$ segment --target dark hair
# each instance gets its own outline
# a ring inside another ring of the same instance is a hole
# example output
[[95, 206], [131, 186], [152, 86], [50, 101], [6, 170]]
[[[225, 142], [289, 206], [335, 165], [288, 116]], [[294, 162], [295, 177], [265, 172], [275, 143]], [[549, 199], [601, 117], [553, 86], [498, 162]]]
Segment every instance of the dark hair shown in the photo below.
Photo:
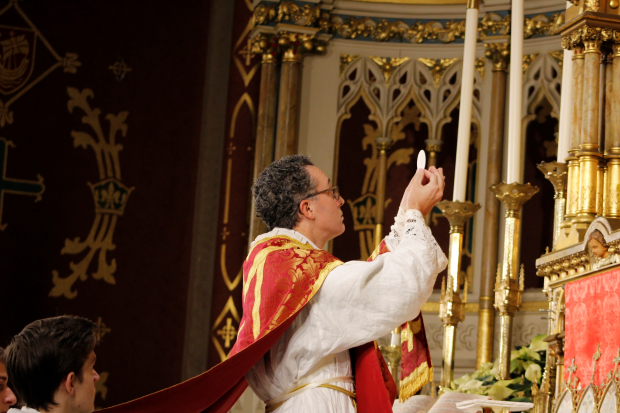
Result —
[[593, 239], [597, 240], [604, 248], [608, 248], [609, 246], [606, 241], [601, 231], [597, 229], [598, 230], [595, 230], [590, 234], [588, 238], [588, 242]]
[[4, 348], [0, 347], [0, 362], [4, 364], [6, 364], [5, 356], [4, 352]]
[[91, 321], [84, 318], [73, 316], [60, 316], [35, 321], [26, 326], [21, 332], [14, 337], [5, 352], [7, 373], [13, 385], [14, 391], [27, 407], [40, 411], [47, 410], [52, 406], [58, 405], [54, 400], [54, 394], [68, 374], [73, 372], [81, 383], [82, 379], [82, 369], [88, 357], [98, 342], [95, 333], [96, 325]]
[[261, 218], [269, 231], [276, 227], [293, 229], [300, 220], [299, 211], [299, 203], [317, 186], [305, 167], [313, 164], [307, 156], [301, 155], [293, 155], [284, 157], [265, 168], [259, 175], [252, 188], [257, 216]]

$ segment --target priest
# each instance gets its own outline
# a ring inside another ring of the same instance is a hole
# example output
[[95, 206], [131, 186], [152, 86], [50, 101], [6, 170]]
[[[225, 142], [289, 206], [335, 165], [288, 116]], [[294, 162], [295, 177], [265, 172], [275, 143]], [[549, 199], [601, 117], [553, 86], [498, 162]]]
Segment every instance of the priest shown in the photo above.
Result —
[[322, 248], [345, 230], [341, 208], [344, 202], [328, 177], [304, 155], [283, 157], [263, 170], [252, 188], [257, 213], [270, 231], [254, 239], [243, 267], [243, 314], [236, 343], [227, 360], [205, 373], [164, 391], [106, 410], [111, 413], [126, 413], [178, 411], [185, 413], [227, 412], [249, 384], [254, 391], [266, 404], [266, 412], [390, 413], [396, 390], [384, 360], [373, 341], [385, 335], [400, 325], [411, 326], [411, 320], [418, 320], [408, 334], [408, 356], [418, 361], [416, 370], [428, 375], [430, 360], [419, 315], [422, 306], [431, 294], [436, 277], [447, 265], [447, 260], [425, 223], [424, 217], [443, 196], [444, 178], [441, 168], [419, 169], [405, 190], [393, 228], [368, 262], [355, 261], [344, 263]]

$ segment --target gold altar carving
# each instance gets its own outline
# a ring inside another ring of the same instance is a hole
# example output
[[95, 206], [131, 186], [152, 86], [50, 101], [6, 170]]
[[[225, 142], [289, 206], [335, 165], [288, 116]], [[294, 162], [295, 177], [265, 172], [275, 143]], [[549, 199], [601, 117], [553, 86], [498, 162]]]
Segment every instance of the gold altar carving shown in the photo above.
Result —
[[357, 55], [341, 54], [340, 57], [340, 76], [352, 62], [360, 56]]
[[[109, 124], [109, 129], [106, 137], [100, 119], [101, 109], [91, 108], [89, 100], [95, 96], [91, 89], [80, 90], [69, 87], [67, 91], [69, 96], [68, 109], [71, 114], [77, 107], [85, 113], [81, 121], [92, 128], [92, 133], [81, 131], [71, 131], [75, 147], [92, 148], [98, 165], [99, 182], [93, 184], [89, 182], [95, 205], [95, 217], [89, 234], [83, 242], [79, 236], [74, 239], [66, 239], [61, 254], [78, 255], [85, 254], [79, 262], [72, 261], [69, 266], [72, 272], [69, 276], [63, 278], [57, 270], [52, 271], [54, 286], [48, 294], [52, 297], [76, 298], [77, 292], [73, 287], [77, 280], [86, 281], [89, 274], [95, 279], [114, 285], [116, 281], [114, 274], [117, 268], [116, 259], [108, 261], [107, 253], [115, 249], [113, 238], [118, 219], [123, 214], [129, 196], [134, 189], [126, 186], [121, 180], [121, 168], [119, 154], [123, 147], [116, 141], [119, 136], [126, 137], [127, 125], [125, 121], [128, 115], [127, 110], [116, 114], [108, 113], [105, 117]], [[89, 271], [94, 260], [97, 264], [96, 271]]]
[[[426, 41], [438, 41], [444, 43], [450, 43], [465, 37], [465, 20], [443, 22], [426, 20], [407, 23], [401, 20], [391, 21], [384, 19], [379, 20], [369, 17], [342, 17], [325, 10], [321, 10], [319, 6], [304, 5], [300, 6], [290, 1], [283, 1], [275, 4], [260, 3], [255, 7], [252, 22], [252, 26], [266, 25], [270, 23], [290, 22], [297, 26], [318, 27], [325, 33], [336, 34], [345, 39], [355, 39], [361, 37], [371, 38], [376, 41], [388, 41], [396, 39], [413, 43], [422, 43]], [[564, 22], [564, 12], [551, 15], [541, 14], [524, 19], [524, 39], [537, 35], [551, 36]], [[507, 37], [510, 31], [510, 14], [503, 16], [496, 13], [488, 13], [479, 22], [478, 26], [479, 38], [484, 39], [500, 36]]]
[[376, 63], [379, 67], [384, 77], [386, 85], [388, 84], [390, 79], [396, 68], [397, 68], [410, 59], [408, 58], [390, 58], [376, 57], [370, 56], [370, 59]]
[[419, 61], [429, 68], [433, 77], [434, 82], [436, 89], [439, 85], [440, 81], [447, 69], [459, 60], [458, 58], [438, 59], [422, 58], [418, 58], [418, 62]]
[[[373, 128], [371, 124], [363, 124], [366, 133], [361, 143], [363, 150], [371, 149], [371, 157], [363, 159], [366, 169], [360, 197], [355, 200], [346, 200], [352, 212], [354, 229], [359, 235], [361, 260], [366, 260], [375, 248], [375, 235], [377, 222], [377, 213], [376, 209], [378, 185], [379, 151], [376, 140], [381, 132], [377, 129]], [[401, 131], [408, 125], [413, 124], [415, 129], [419, 131], [421, 125], [419, 109], [414, 106], [403, 110], [402, 119], [393, 127], [390, 135], [392, 144], [402, 140], [406, 137]], [[400, 148], [390, 154], [386, 161], [386, 171], [394, 165], [409, 164], [414, 148]], [[384, 202], [389, 203], [389, 199]]]
[[485, 43], [485, 57], [489, 59], [493, 62], [493, 71], [497, 71], [506, 72], [508, 68], [510, 52], [510, 47], [509, 43]]
[[524, 75], [531, 64], [536, 58], [539, 54], [526, 54], [528, 55], [523, 55], [522, 62], [522, 71]]

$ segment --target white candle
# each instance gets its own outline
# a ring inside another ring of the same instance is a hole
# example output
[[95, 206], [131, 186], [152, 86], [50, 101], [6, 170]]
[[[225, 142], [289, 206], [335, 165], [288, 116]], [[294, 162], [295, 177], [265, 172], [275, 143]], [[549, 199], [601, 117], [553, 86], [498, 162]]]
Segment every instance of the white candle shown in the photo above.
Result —
[[466, 20], [465, 42], [463, 62], [463, 67], [461, 88], [459, 121], [458, 125], [457, 148], [454, 183], [453, 201], [466, 201], [466, 189], [467, 179], [470, 135], [474, 82], [475, 58], [478, 22], [478, 9], [474, 7], [467, 9]]
[[401, 334], [393, 331], [391, 334], [391, 346], [396, 346], [400, 347], [401, 345]]
[[522, 67], [523, 45], [524, 0], [512, 0], [511, 23], [511, 42], [510, 65], [510, 82], [509, 121], [507, 174], [506, 183], [521, 182], [521, 164], [523, 163], [522, 154], [521, 128], [522, 116], [521, 110], [522, 100]]

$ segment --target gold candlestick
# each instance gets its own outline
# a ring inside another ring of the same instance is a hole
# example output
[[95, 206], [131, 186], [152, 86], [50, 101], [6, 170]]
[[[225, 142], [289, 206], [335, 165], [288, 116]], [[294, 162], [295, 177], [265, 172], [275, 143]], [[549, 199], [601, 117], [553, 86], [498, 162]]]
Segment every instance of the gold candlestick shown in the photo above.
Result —
[[520, 211], [524, 203], [528, 201], [539, 189], [529, 184], [521, 184], [517, 183], [507, 184], [502, 182], [490, 187], [505, 207], [505, 229], [503, 257], [497, 276], [495, 292], [495, 308], [499, 311], [501, 321], [499, 367], [499, 374], [501, 379], [508, 379], [510, 375], [510, 357], [512, 342], [512, 326], [514, 315], [521, 305], [524, 278], [522, 272], [519, 278], [519, 265]]
[[467, 294], [467, 280], [465, 280], [463, 299], [459, 296], [460, 283], [459, 274], [465, 222], [482, 206], [469, 202], [449, 201], [445, 200], [437, 204], [437, 206], [450, 223], [450, 234], [449, 257], [447, 283], [445, 277], [442, 284], [439, 316], [444, 325], [443, 363], [442, 368], [441, 385], [445, 387], [449, 386], [453, 378], [456, 337], [456, 328], [459, 322], [463, 321], [465, 317], [465, 306]]
[[554, 211], [553, 250], [556, 250], [556, 244], [560, 235], [561, 225], [565, 218], [566, 206], [566, 190], [568, 172], [567, 163], [557, 162], [544, 163], [538, 164], [538, 168], [553, 185], [555, 192], [554, 198], [555, 200]]

